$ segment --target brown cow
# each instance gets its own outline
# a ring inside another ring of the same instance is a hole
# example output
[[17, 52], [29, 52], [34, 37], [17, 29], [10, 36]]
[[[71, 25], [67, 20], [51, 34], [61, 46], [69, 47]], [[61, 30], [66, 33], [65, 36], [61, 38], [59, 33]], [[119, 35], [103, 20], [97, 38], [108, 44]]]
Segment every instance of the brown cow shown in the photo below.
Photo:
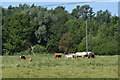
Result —
[[54, 54], [56, 58], [59, 57], [57, 58], [61, 58], [61, 57], [63, 53], [56, 53]]
[[30, 63], [32, 60], [32, 58], [27, 59], [29, 60]]

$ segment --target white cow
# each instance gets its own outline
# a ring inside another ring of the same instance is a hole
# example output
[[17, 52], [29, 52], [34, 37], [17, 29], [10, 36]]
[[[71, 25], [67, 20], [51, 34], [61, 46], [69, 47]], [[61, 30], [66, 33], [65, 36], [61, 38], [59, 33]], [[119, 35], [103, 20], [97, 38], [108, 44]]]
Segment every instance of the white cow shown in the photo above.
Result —
[[93, 54], [94, 56], [94, 53], [92, 52], [86, 52], [88, 53], [84, 52], [76, 52], [75, 55], [75, 57], [83, 57], [87, 56], [88, 58], [89, 54]]
[[75, 54], [74, 53], [70, 53], [70, 54], [65, 55], [65, 58], [69, 59], [70, 58], [75, 58]]
[[68, 58], [73, 58], [73, 55], [69, 54], [70, 55], [65, 55], [65, 58], [70, 59]]
[[75, 57], [75, 53], [71, 53], [73, 54], [69, 54], [73, 56], [74, 59]]

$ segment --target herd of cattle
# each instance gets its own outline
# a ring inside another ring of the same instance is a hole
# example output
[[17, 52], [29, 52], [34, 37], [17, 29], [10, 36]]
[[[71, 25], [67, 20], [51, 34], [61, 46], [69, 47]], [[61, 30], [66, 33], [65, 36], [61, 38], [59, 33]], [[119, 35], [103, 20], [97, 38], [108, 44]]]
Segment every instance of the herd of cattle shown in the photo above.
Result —
[[[75, 52], [77, 53], [66, 54], [65, 57], [66, 58], [68, 59], [71, 58], [84, 57], [82, 58], [86, 57], [91, 58], [95, 58], [95, 56], [93, 52]], [[54, 54], [56, 58], [61, 58], [63, 54], [64, 53], [56, 53]]]
[[[93, 52], [75, 52], [77, 53], [65, 54], [65, 58], [67, 59], [71, 58], [84, 57], [82, 58], [86, 57], [91, 58], [95, 58], [95, 56]], [[64, 53], [54, 53], [54, 56], [57, 58], [61, 58], [63, 54]], [[27, 58], [23, 55], [20, 55], [20, 59], [25, 59]], [[32, 60], [32, 58], [27, 59], [29, 60], [30, 63]]]

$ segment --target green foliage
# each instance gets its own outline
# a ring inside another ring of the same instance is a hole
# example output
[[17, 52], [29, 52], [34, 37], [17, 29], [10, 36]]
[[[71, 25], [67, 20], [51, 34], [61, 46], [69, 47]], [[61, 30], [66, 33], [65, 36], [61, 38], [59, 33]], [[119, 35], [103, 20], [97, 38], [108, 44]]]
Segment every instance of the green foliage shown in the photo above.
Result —
[[60, 44], [56, 41], [58, 40], [52, 39], [48, 41], [46, 48], [48, 52], [53, 53], [60, 51], [59, 50], [58, 45]]
[[43, 39], [47, 40], [45, 39], [46, 33], [46, 26], [41, 26], [43, 27], [39, 27], [37, 31], [36, 30], [35, 34], [37, 38], [39, 43], [43, 40], [41, 39]]
[[104, 37], [94, 37], [93, 40], [93, 52], [96, 52], [94, 53], [104, 55], [108, 55], [119, 54], [117, 53], [118, 51], [118, 47], [117, 49], [118, 45], [118, 42], [114, 39], [110, 39], [110, 37], [107, 37], [107, 39]]
[[67, 27], [68, 32], [72, 33], [74, 37], [74, 42], [77, 44], [79, 44], [81, 41], [85, 36], [85, 21], [84, 21], [81, 19], [76, 19], [78, 20], [74, 19], [72, 20], [68, 20], [70, 21], [66, 22], [65, 26]]
[[69, 33], [66, 33], [65, 35], [64, 33], [59, 42], [59, 48], [60, 50], [66, 52], [64, 53], [72, 52], [73, 40], [72, 42], [73, 38], [73, 34]]
[[[9, 50], [10, 53], [8, 54], [11, 54], [22, 51], [26, 50], [30, 45], [31, 39], [34, 38], [29, 35], [32, 35], [33, 31], [33, 27], [35, 26], [31, 26], [31, 22], [28, 21], [28, 19], [27, 15], [26, 15], [22, 13], [17, 13], [13, 15], [9, 21], [10, 22], [6, 22], [3, 26], [3, 40], [4, 40], [3, 44], [3, 48], [7, 50]], [[10, 26], [10, 28], [8, 27], [6, 26]]]
[[99, 11], [98, 11], [95, 18], [97, 22], [102, 23], [106, 23], [106, 24], [110, 22], [111, 13], [107, 10], [103, 11], [101, 10]]
[[85, 38], [77, 47], [78, 51], [82, 52], [85, 51], [86, 51], [86, 47], [85, 44], [86, 46]]
[[92, 9], [89, 5], [85, 5], [81, 6], [78, 6], [74, 9], [73, 10], [71, 14], [77, 18], [82, 18], [84, 20], [88, 18], [93, 18], [94, 17], [94, 13]]
[[30, 54], [31, 46], [35, 46], [35, 53], [48, 53], [63, 52], [67, 53], [69, 52], [86, 51], [86, 41], [85, 43], [86, 37], [85, 33], [86, 34], [85, 30], [86, 24], [85, 20], [87, 19], [88, 23], [88, 46], [89, 52], [91, 47], [89, 38], [90, 36], [90, 29], [92, 29], [92, 34], [93, 40], [92, 51], [96, 54], [104, 54], [108, 55], [119, 54], [116, 52], [120, 49], [117, 48], [119, 36], [118, 32], [118, 23], [119, 17], [115, 16], [110, 15], [112, 13], [107, 10], [104, 11], [100, 10], [95, 14], [92, 9], [89, 5], [75, 6], [77, 7], [72, 10], [72, 13], [68, 13], [63, 6], [59, 6], [54, 9], [49, 10], [40, 6], [30, 5], [32, 6], [25, 4], [21, 4], [17, 7], [14, 7], [10, 5], [7, 9], [2, 8], [2, 35], [1, 33], [3, 42], [2, 46], [4, 54], [9, 55], [19, 54], [21, 52], [25, 54]]
[[31, 55], [30, 52], [31, 51], [26, 50], [24, 51], [23, 51], [17, 54], [22, 55], [20, 54], [25, 55]]
[[44, 53], [46, 51], [45, 47], [42, 46], [38, 44], [37, 43], [34, 47], [33, 52], [36, 53]]

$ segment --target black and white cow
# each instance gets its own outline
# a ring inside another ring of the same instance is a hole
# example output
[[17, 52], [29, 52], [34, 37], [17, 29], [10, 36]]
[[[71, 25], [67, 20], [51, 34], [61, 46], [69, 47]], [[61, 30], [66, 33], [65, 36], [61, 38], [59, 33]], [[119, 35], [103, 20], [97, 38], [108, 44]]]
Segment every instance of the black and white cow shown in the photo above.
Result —
[[25, 59], [27, 58], [23, 55], [20, 55], [20, 59]]

